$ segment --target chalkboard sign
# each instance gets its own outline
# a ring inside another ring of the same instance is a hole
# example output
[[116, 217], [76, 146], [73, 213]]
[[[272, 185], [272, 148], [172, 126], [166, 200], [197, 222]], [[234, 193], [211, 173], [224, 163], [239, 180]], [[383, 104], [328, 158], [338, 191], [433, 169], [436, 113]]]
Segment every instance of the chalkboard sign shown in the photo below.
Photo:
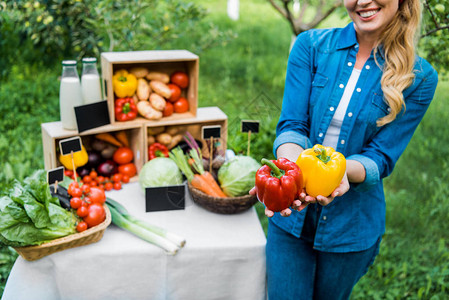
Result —
[[173, 210], [181, 210], [185, 208], [185, 185], [173, 185], [175, 186], [155, 187], [151, 187], [145, 188], [146, 212], [160, 211]]
[[259, 124], [260, 122], [256, 120], [242, 120], [241, 125], [241, 132], [247, 132], [251, 131], [253, 133], [258, 133], [259, 131]]
[[62, 155], [65, 155], [77, 152], [82, 150], [81, 140], [79, 136], [74, 137], [62, 140], [59, 141], [60, 151]]
[[205, 140], [212, 138], [217, 138], [217, 139], [221, 137], [221, 126], [219, 125], [213, 125], [211, 126], [203, 126], [202, 129], [202, 139]]
[[47, 174], [47, 181], [49, 185], [50, 185], [56, 182], [62, 182], [64, 179], [64, 167], [59, 167], [48, 171]]
[[82, 132], [91, 129], [110, 124], [110, 119], [107, 101], [101, 101], [89, 104], [74, 107], [78, 129], [78, 132]]

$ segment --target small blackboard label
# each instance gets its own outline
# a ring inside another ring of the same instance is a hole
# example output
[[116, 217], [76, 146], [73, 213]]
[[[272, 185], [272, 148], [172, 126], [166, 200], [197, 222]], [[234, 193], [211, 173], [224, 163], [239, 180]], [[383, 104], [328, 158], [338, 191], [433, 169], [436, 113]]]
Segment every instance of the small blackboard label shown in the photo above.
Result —
[[221, 126], [219, 125], [213, 125], [211, 126], [203, 126], [202, 129], [202, 139], [205, 140], [212, 138], [217, 138], [217, 139], [221, 137]]
[[80, 137], [78, 136], [75, 137], [62, 140], [59, 141], [60, 151], [62, 155], [65, 155], [77, 152], [82, 150], [82, 146]]
[[149, 187], [145, 188], [146, 212], [162, 211], [171, 210], [180, 210], [185, 209], [185, 185], [174, 185], [176, 186], [154, 187]]
[[110, 119], [108, 107], [106, 99], [105, 101], [101, 101], [89, 104], [74, 107], [75, 112], [78, 130], [78, 132], [82, 132], [91, 129], [99, 127], [110, 124]]
[[64, 167], [61, 166], [61, 167], [56, 168], [48, 171], [47, 174], [47, 181], [49, 185], [53, 184], [56, 182], [62, 182], [64, 179]]
[[260, 122], [256, 120], [242, 120], [241, 125], [241, 132], [247, 132], [251, 131], [251, 133], [258, 133], [259, 131], [259, 124]]

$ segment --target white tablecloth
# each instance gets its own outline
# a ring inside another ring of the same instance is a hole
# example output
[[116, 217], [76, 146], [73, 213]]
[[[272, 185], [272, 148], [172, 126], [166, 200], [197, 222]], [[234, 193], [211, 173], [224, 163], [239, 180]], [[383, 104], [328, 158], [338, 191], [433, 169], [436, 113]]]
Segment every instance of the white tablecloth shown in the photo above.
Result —
[[138, 238], [112, 224], [107, 228], [102, 239], [97, 243], [62, 251], [32, 262], [18, 258], [10, 274], [2, 299], [6, 300], [29, 299], [41, 300], [64, 299], [143, 299], [198, 300], [202, 299], [245, 300], [265, 299], [265, 237], [254, 208], [240, 214], [230, 215], [223, 215], [212, 213], [193, 203], [191, 199], [187, 197], [185, 210], [146, 213], [144, 195], [137, 183], [129, 183], [120, 191], [107, 192], [109, 197], [122, 203], [132, 215], [167, 229], [186, 238], [187, 244], [174, 256], [167, 255], [163, 250]]

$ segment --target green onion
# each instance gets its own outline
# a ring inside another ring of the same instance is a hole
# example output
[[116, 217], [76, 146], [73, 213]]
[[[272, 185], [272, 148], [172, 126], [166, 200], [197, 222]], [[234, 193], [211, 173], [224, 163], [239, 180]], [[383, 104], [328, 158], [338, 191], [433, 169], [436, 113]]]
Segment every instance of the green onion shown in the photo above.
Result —
[[175, 255], [179, 249], [183, 247], [186, 243], [185, 239], [162, 228], [148, 223], [131, 216], [126, 209], [120, 203], [108, 197], [106, 203], [111, 212], [112, 222], [117, 226], [134, 234], [144, 240], [155, 245], [160, 247], [170, 254]]

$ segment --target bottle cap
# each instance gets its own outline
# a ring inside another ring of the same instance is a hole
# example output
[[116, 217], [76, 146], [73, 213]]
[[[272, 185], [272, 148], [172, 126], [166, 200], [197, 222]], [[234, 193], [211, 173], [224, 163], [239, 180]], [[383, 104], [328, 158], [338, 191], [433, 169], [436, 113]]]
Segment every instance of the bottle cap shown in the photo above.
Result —
[[62, 65], [65, 66], [76, 66], [77, 62], [74, 60], [64, 60], [63, 62], [62, 60]]
[[98, 60], [94, 57], [87, 57], [82, 59], [82, 63], [96, 63], [97, 61]]

